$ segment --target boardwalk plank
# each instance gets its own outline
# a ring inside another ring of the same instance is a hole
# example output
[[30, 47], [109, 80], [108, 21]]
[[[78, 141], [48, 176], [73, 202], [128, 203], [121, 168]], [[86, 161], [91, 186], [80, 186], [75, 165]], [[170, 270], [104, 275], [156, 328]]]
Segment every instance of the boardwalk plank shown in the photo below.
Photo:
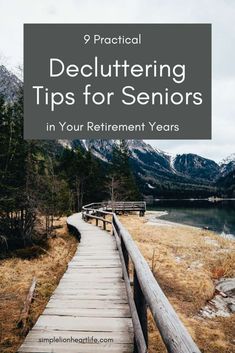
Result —
[[[119, 344], [122, 343], [126, 344], [134, 342], [133, 341], [133, 335], [132, 335], [128, 332], [113, 332], [105, 333], [97, 331], [92, 332], [92, 336], [90, 331], [73, 331], [72, 334], [73, 339], [89, 339], [93, 336], [94, 338], [101, 339], [112, 339], [115, 344]], [[69, 331], [65, 331], [61, 330], [57, 332], [54, 331], [49, 329], [45, 330], [37, 330], [33, 328], [29, 333], [27, 337], [27, 342], [32, 342], [37, 339], [37, 340], [40, 339], [57, 338], [61, 340], [61, 338], [67, 339], [71, 339], [71, 332]]]
[[69, 316], [49, 315], [42, 314], [39, 318], [36, 324], [36, 328], [40, 329], [44, 328], [58, 330], [81, 331], [88, 331], [92, 332], [94, 331], [109, 332], [116, 331], [120, 332], [124, 331], [125, 332], [129, 332], [127, 331], [133, 332], [132, 320], [129, 318], [106, 318], [100, 317], [102, 318], [92, 317], [92, 321], [90, 317], [73, 317]]
[[125, 290], [125, 284], [121, 281], [113, 281], [113, 282], [112, 286], [111, 284], [106, 278], [104, 282], [100, 282], [99, 280], [95, 282], [92, 280], [96, 279], [93, 277], [92, 279], [88, 278], [87, 278], [86, 282], [85, 280], [77, 282], [65, 281], [61, 281], [60, 285], [60, 289], [63, 288], [72, 288], [70, 289], [84, 288], [105, 289], [119, 289], [123, 291]]
[[123, 300], [85, 300], [80, 300], [78, 301], [77, 299], [73, 300], [66, 300], [68, 299], [61, 300], [55, 299], [51, 299], [48, 304], [46, 308], [59, 307], [73, 308], [75, 309], [79, 308], [84, 309], [82, 308], [93, 309], [101, 309], [99, 308], [106, 309], [115, 309], [119, 308], [124, 309], [129, 308], [129, 304], [127, 304], [127, 301]]
[[130, 317], [130, 311], [129, 307], [121, 308], [109, 308], [111, 309], [103, 308], [99, 308], [90, 309], [85, 307], [83, 308], [78, 308], [58, 307], [49, 307], [45, 309], [44, 314], [47, 315], [71, 316], [82, 317], [88, 317], [109, 318], [107, 317], [115, 318]]
[[103, 274], [94, 276], [96, 275], [91, 276], [81, 275], [78, 277], [72, 276], [62, 279], [60, 283], [66, 284], [70, 283], [73, 285], [79, 284], [82, 283], [90, 283], [97, 286], [98, 284], [103, 285], [106, 283], [110, 285], [113, 283], [113, 284], [118, 283], [123, 283], [123, 282], [118, 275], [112, 277], [110, 275], [105, 277]]
[[112, 353], [133, 353], [133, 344], [114, 344], [110, 343], [100, 344], [75, 344], [73, 345], [69, 343], [64, 343], [59, 346], [56, 344], [52, 345], [47, 344], [47, 345], [38, 344], [38, 346], [34, 345], [28, 346], [30, 345], [24, 346], [18, 351], [21, 353], [46, 353], [50, 352], [57, 353], [63, 353], [67, 352], [72, 353], [95, 353], [99, 352]]
[[77, 300], [91, 299], [96, 300], [103, 300], [101, 299], [108, 300], [125, 299], [128, 297], [124, 294], [126, 293], [121, 294], [113, 292], [106, 291], [100, 292], [94, 292], [90, 290], [83, 290], [79, 291], [74, 291], [70, 293], [69, 292], [65, 293], [59, 292], [54, 294], [52, 298], [63, 298], [67, 297], [68, 299], [72, 299], [77, 296]]

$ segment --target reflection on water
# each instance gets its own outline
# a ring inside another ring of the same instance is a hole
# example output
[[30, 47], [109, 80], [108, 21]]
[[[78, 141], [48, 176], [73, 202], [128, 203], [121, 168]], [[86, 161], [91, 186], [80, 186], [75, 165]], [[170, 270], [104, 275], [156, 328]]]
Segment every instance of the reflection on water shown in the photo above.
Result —
[[230, 234], [235, 237], [235, 200], [218, 201], [213, 203], [205, 200], [158, 200], [151, 209], [156, 210], [166, 211], [169, 213], [167, 215], [163, 215], [161, 218], [166, 220], [185, 224], [200, 227], [205, 227], [209, 229], [217, 232], [221, 234]]

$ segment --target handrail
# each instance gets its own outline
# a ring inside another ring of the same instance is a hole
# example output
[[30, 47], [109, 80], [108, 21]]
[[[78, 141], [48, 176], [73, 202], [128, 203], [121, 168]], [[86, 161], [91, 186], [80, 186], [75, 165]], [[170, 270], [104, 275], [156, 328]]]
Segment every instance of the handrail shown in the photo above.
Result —
[[[103, 222], [110, 222], [110, 220], [106, 220], [105, 218], [108, 213], [111, 216], [112, 220], [113, 233], [119, 236], [122, 245], [121, 250], [123, 257], [125, 260], [125, 266], [128, 274], [129, 257], [134, 265], [134, 297], [136, 308], [144, 337], [147, 345], [147, 305], [148, 305], [153, 316], [155, 322], [161, 335], [168, 352], [171, 353], [200, 353], [199, 349], [196, 345], [189, 333], [181, 321], [157, 282], [147, 263], [130, 234], [124, 227], [115, 213], [103, 211], [100, 203], [100, 208], [92, 208], [93, 203], [82, 208], [84, 220], [88, 220], [90, 218], [100, 218], [100, 215], [104, 215]], [[137, 353], [144, 353], [138, 347]], [[99, 216], [95, 216], [98, 211]]]

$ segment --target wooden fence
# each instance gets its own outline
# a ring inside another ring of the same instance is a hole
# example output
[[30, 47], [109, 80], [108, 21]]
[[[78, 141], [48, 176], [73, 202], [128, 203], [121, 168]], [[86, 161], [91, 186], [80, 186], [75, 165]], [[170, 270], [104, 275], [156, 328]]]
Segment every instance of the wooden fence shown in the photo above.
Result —
[[[149, 266], [136, 245], [128, 231], [124, 227], [115, 213], [104, 210], [102, 204], [94, 203], [82, 207], [83, 220], [87, 221], [95, 218], [97, 227], [99, 222], [102, 222], [104, 230], [107, 224], [112, 224], [112, 232], [115, 237], [120, 256], [127, 293], [132, 316], [135, 335], [135, 353], [146, 353], [148, 345], [148, 328], [147, 307], [149, 307], [167, 350], [170, 353], [200, 353], [199, 347], [197, 347], [189, 333], [181, 321], [158, 284]], [[129, 270], [131, 260], [133, 268], [133, 289], [132, 291]]]

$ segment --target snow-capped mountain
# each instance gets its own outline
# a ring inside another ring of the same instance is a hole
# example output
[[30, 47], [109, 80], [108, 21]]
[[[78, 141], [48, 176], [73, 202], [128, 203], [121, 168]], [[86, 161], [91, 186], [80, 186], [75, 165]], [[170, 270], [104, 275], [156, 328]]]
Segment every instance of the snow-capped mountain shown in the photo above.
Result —
[[[217, 181], [220, 181], [223, 176], [228, 175], [231, 171], [235, 170], [235, 161], [234, 154], [219, 164], [209, 159], [207, 159], [195, 154], [170, 155], [170, 154], [153, 147], [142, 140], [127, 140], [128, 147], [130, 152], [130, 159], [131, 165], [144, 194], [158, 194], [165, 193], [171, 190], [180, 190], [185, 189], [186, 196], [196, 189], [200, 195], [214, 194], [217, 186]], [[80, 147], [86, 150], [90, 150], [92, 154], [104, 162], [107, 163], [111, 162], [112, 154], [112, 150], [115, 145], [119, 143], [119, 140], [75, 140], [71, 141], [65, 140], [58, 141], [65, 147], [73, 148]]]
[[222, 177], [224, 177], [228, 175], [230, 173], [235, 170], [235, 153], [230, 154], [227, 158], [223, 159], [220, 163], [220, 173]]
[[177, 172], [188, 176], [191, 178], [195, 178], [203, 180], [214, 181], [215, 181], [218, 176], [220, 172], [220, 168], [218, 164], [215, 162], [211, 160], [207, 159], [195, 154], [183, 154], [181, 155], [177, 155], [174, 160], [174, 167]]
[[[200, 189], [214, 192], [214, 187], [216, 180], [220, 175], [220, 166], [213, 161], [194, 154], [184, 154], [174, 156], [155, 148], [141, 140], [127, 140], [128, 147], [130, 152], [130, 162], [134, 172], [141, 185], [143, 193], [154, 193], [158, 194], [164, 190], [169, 189], [180, 189], [185, 188], [191, 190], [195, 188]], [[85, 150], [90, 150], [92, 154], [104, 162], [107, 163], [111, 162], [112, 154], [112, 150], [115, 145], [119, 143], [119, 140], [99, 140], [72, 140], [74, 141], [61, 140], [57, 141], [65, 147], [72, 148], [82, 147]]]
[[[127, 142], [130, 153], [132, 164], [139, 164], [139, 173], [150, 170], [157, 175], [162, 175], [169, 176], [174, 175], [177, 177], [182, 177], [187, 179], [192, 178], [204, 179], [208, 181], [212, 181], [216, 179], [220, 172], [220, 167], [216, 162], [199, 156], [195, 154], [183, 154], [174, 156], [155, 148], [141, 140], [127, 140]], [[58, 140], [62, 145], [71, 148], [75, 148], [79, 146], [91, 151], [95, 156], [106, 162], [110, 162], [112, 157], [112, 149], [120, 140], [100, 140], [75, 140], [71, 141], [65, 140]]]
[[[189, 153], [185, 154], [172, 155], [168, 153], [153, 147], [142, 140], [127, 140], [131, 158], [131, 162], [140, 177], [144, 178], [148, 175], [152, 182], [159, 177], [169, 179], [182, 180], [185, 182], [193, 181], [193, 182], [210, 184], [212, 182], [216, 182], [217, 179], [235, 169], [235, 154], [233, 154], [219, 164], [210, 159], [204, 158], [198, 155]], [[66, 140], [58, 140], [64, 147], [73, 148], [80, 146], [86, 150], [90, 150], [96, 157], [106, 162], [110, 162], [111, 160], [113, 146], [120, 142], [118, 140], [104, 140], [98, 139], [94, 140], [74, 140], [70, 141]], [[153, 186], [151, 183], [149, 185]]]
[[13, 101], [16, 99], [18, 91], [22, 86], [22, 81], [15, 75], [8, 70], [7, 70], [5, 66], [1, 65], [0, 66], [0, 95], [1, 95], [8, 101]]
[[223, 193], [225, 190], [225, 196], [234, 197], [235, 195], [235, 153], [234, 153], [230, 155], [220, 163], [220, 169], [221, 167], [220, 173], [220, 177], [217, 181], [217, 186], [223, 190]]

